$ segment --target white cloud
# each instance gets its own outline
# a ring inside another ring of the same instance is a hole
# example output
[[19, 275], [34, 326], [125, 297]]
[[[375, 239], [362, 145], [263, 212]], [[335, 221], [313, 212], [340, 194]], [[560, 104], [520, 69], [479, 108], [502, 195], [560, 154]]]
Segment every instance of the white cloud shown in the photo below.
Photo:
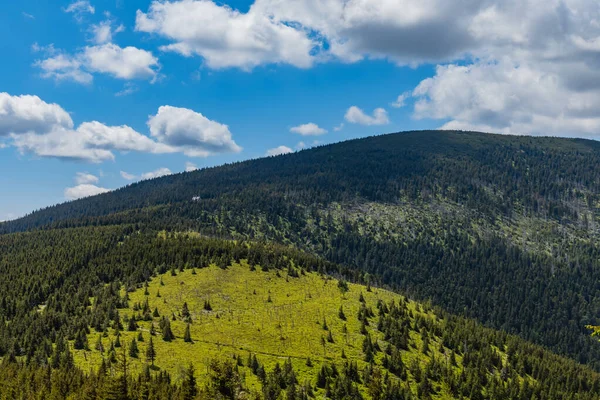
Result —
[[26, 95], [16, 96], [12, 96], [4, 92], [0, 94], [0, 137], [12, 134], [19, 134], [33, 131], [38, 132], [47, 132], [55, 127], [59, 127], [69, 129], [73, 127], [73, 122], [69, 114], [57, 104], [46, 103], [37, 96]]
[[63, 10], [67, 13], [72, 13], [77, 21], [81, 21], [85, 14], [95, 14], [95, 8], [91, 5], [89, 1], [83, 0], [79, 0], [71, 3]]
[[132, 174], [128, 173], [124, 171], [120, 171], [120, 174], [123, 179], [131, 181], [132, 180], [136, 179], [136, 176]]
[[37, 60], [34, 65], [42, 69], [42, 77], [55, 80], [58, 82], [68, 80], [83, 84], [90, 84], [93, 80], [93, 76], [82, 69], [83, 66], [81, 60], [64, 54], [57, 54], [57, 55], [41, 60]]
[[141, 174], [140, 179], [143, 180], [147, 180], [165, 176], [170, 175], [172, 174], [171, 170], [168, 168], [163, 167], [153, 171]]
[[155, 33], [170, 39], [172, 43], [163, 47], [164, 51], [174, 51], [185, 56], [200, 55], [209, 67], [216, 68], [237, 67], [248, 70], [260, 65], [270, 63], [283, 63], [302, 68], [310, 67], [315, 59], [311, 52], [317, 44], [303, 30], [273, 18], [258, 4], [252, 5], [247, 13], [242, 13], [225, 5], [218, 5], [211, 1], [201, 0], [188, 0], [184, 1], [153, 1], [147, 13], [138, 10], [136, 18], [136, 30], [149, 33]]
[[58, 81], [71, 80], [78, 83], [89, 84], [93, 79], [92, 73], [104, 73], [119, 79], [129, 80], [136, 79], [156, 79], [160, 66], [158, 60], [151, 52], [130, 46], [123, 48], [111, 43], [107, 43], [100, 45], [88, 46], [78, 53], [71, 55], [60, 52], [42, 60], [37, 60], [34, 65], [42, 69], [42, 77], [54, 79]]
[[76, 175], [75, 180], [78, 185], [91, 184], [95, 184], [99, 182], [99, 178], [97, 176], [84, 172], [78, 172]]
[[194, 171], [198, 169], [197, 165], [194, 164], [194, 163], [187, 161], [185, 164], [185, 170], [186, 172], [190, 172]]
[[475, 40], [466, 25], [482, 6], [474, 1], [455, 5], [452, 1], [434, 0], [378, 1], [354, 0], [256, 0], [246, 13], [206, 0], [187, 0], [183, 1], [153, 1], [147, 13], [137, 10], [136, 30], [158, 34], [173, 42], [163, 48], [188, 56], [200, 54], [211, 68], [238, 67], [249, 69], [258, 65], [274, 63], [284, 63], [300, 67], [310, 67], [316, 62], [337, 59], [348, 62], [354, 62], [367, 58], [387, 58], [402, 64], [453, 59], [468, 52]]
[[21, 96], [12, 96], [6, 93], [0, 93], [0, 135], [10, 138], [9, 144], [16, 147], [23, 153], [31, 153], [41, 157], [50, 157], [97, 162], [114, 159], [113, 151], [135, 151], [156, 153], [175, 152], [176, 150], [166, 145], [158, 143], [126, 126], [111, 127], [97, 122], [84, 122], [75, 129], [73, 122], [69, 114], [57, 104], [48, 104], [36, 96], [25, 95]]
[[12, 135], [13, 140], [12, 145], [16, 147], [21, 153], [29, 153], [41, 157], [56, 158], [68, 160], [98, 163], [108, 160], [114, 160], [114, 155], [109, 149], [93, 147], [89, 146], [88, 139], [89, 139], [76, 130], [59, 129], [43, 134], [38, 134], [31, 132], [18, 135]]
[[163, 167], [156, 170], [149, 172], [143, 173], [139, 176], [125, 172], [126, 171], [119, 171], [122, 178], [129, 181], [140, 180], [147, 180], [156, 178], [164, 176], [170, 175], [173, 173], [169, 168]]
[[409, 97], [410, 99], [411, 93], [409, 92], [405, 92], [401, 94], [400, 94], [395, 101], [391, 103], [391, 106], [395, 108], [401, 108], [405, 106], [406, 105], [406, 101]]
[[347, 111], [345, 115], [346, 121], [356, 124], [367, 125], [384, 125], [389, 123], [388, 115], [385, 109], [381, 108], [376, 108], [374, 111], [372, 116], [365, 114], [363, 110], [362, 110], [356, 106], [351, 106]]
[[96, 195], [108, 192], [111, 190], [102, 187], [96, 186], [100, 179], [96, 176], [85, 172], [78, 172], [75, 177], [76, 186], [72, 187], [69, 187], [64, 190], [64, 196], [69, 200], [73, 200]]
[[339, 125], [334, 127], [333, 129], [336, 133], [337, 132], [341, 131], [344, 127], [344, 123], [340, 123]]
[[123, 32], [125, 28], [122, 24], [113, 29], [113, 21], [108, 19], [99, 23], [91, 25], [90, 30], [93, 35], [92, 39], [95, 43], [100, 45], [112, 42], [114, 34], [118, 33]]
[[294, 127], [293, 126], [290, 130], [291, 132], [299, 134], [303, 136], [320, 135], [327, 133], [327, 130], [324, 129], [313, 123], [306, 123], [308, 124], [304, 124]]
[[110, 21], [104, 21], [100, 23], [92, 25], [90, 28], [93, 34], [93, 41], [97, 44], [103, 44], [108, 43], [112, 41], [112, 29]]
[[119, 126], [109, 126], [97, 121], [83, 122], [76, 129], [69, 114], [57, 104], [46, 103], [37, 96], [12, 96], [6, 93], [0, 93], [0, 137], [4, 136], [9, 140], [8, 144], [14, 146], [22, 153], [30, 153], [40, 157], [50, 157], [98, 163], [115, 158], [114, 151], [127, 152], [131, 151], [157, 154], [166, 153], [183, 153], [189, 156], [207, 156], [212, 154], [230, 152], [238, 152], [242, 149], [234, 142], [227, 126], [208, 119], [201, 114], [188, 109], [165, 106], [160, 107], [157, 114], [149, 118], [148, 123], [152, 137], [144, 135], [125, 125]]
[[31, 47], [31, 51], [36, 53], [40, 52], [46, 55], [52, 55], [57, 53], [57, 51], [53, 43], [50, 44], [45, 46], [39, 45], [39, 43], [35, 42], [34, 42]]
[[8, 213], [1, 217], [0, 219], [0, 223], [10, 221], [17, 218], [17, 215], [12, 213]]
[[68, 200], [74, 200], [86, 197], [94, 196], [100, 194], [105, 193], [110, 191], [110, 189], [103, 188], [92, 184], [81, 184], [74, 187], [65, 188], [64, 195]]
[[283, 146], [278, 146], [278, 147], [267, 150], [266, 155], [267, 156], [274, 156], [291, 153], [294, 151], [290, 148], [282, 145]]
[[201, 114], [189, 109], [169, 106], [161, 106], [157, 114], [149, 118], [148, 123], [151, 134], [158, 142], [172, 147], [191, 157], [205, 157], [212, 154], [221, 153], [238, 152], [242, 150], [234, 141], [227, 125], [209, 119]]
[[[400, 65], [441, 64], [433, 80], [425, 80], [419, 89], [415, 111], [419, 118], [440, 118], [445, 126], [474, 126], [502, 132], [517, 131], [558, 133], [563, 130], [591, 135], [596, 128], [596, 120], [600, 115], [597, 98], [600, 93], [600, 10], [596, 2], [588, 0], [453, 0], [379, 0], [255, 0], [247, 12], [240, 12], [210, 0], [153, 1], [146, 12], [137, 11], [136, 30], [156, 34], [170, 42], [164, 48], [187, 56], [200, 55], [209, 68], [237, 67], [248, 69], [261, 65], [282, 63], [300, 67], [310, 67], [316, 63], [333, 61], [356, 62], [366, 59], [385, 59]], [[460, 80], [464, 86], [460, 91], [474, 94], [466, 110], [447, 113], [447, 109], [455, 109], [452, 96], [441, 96], [440, 91], [449, 87], [451, 80]], [[527, 73], [534, 81], [547, 83], [548, 87], [534, 87], [528, 82], [523, 83], [534, 91], [528, 94], [519, 86]], [[388, 118], [366, 117], [354, 111], [356, 119], [371, 124]], [[483, 92], [484, 88], [491, 90], [497, 87], [502, 90], [495, 101]], [[553, 99], [551, 109], [559, 112], [549, 115], [538, 108]], [[401, 95], [391, 106], [403, 107], [409, 95]], [[537, 97], [549, 94], [556, 96], [550, 99]], [[514, 102], [521, 105], [520, 111], [513, 108]], [[478, 71], [488, 71], [492, 78]], [[529, 115], [530, 122], [522, 122]], [[444, 71], [447, 66], [456, 69]]]
[[437, 68], [435, 77], [422, 81], [413, 93], [418, 99], [415, 105], [415, 117], [420, 118], [429, 118], [447, 120], [441, 128], [446, 129], [478, 130], [491, 132], [523, 134], [573, 136], [600, 138], [600, 94], [596, 91], [577, 92], [569, 90], [555, 74], [549, 73], [524, 65], [515, 65], [509, 62], [489, 63], [479, 62], [468, 66], [449, 65]]
[[66, 129], [62, 127], [51, 127], [50, 131], [46, 133], [29, 132], [21, 134], [10, 134], [13, 140], [12, 144], [23, 153], [30, 153], [42, 157], [50, 157], [71, 160], [98, 163], [109, 160], [114, 160], [114, 151], [131, 151], [151, 153], [172, 153], [177, 151], [163, 143], [158, 143], [127, 126], [108, 126], [96, 121], [82, 123], [75, 129]]
[[307, 146], [305, 142], [301, 141], [294, 147], [298, 150], [301, 150], [306, 148]]
[[35, 16], [31, 14], [26, 12], [22, 12], [22, 15], [26, 18], [33, 20], [35, 19]]
[[102, 45], [86, 47], [83, 53], [82, 57], [87, 68], [94, 72], [106, 73], [121, 79], [137, 79], [154, 78], [157, 72], [158, 60], [151, 52], [133, 47], [127, 47], [123, 48], [111, 43]]
[[138, 89], [137, 85], [136, 85], [131, 82], [126, 82], [122, 90], [116, 93], [115, 94], [116, 97], [120, 97], [129, 95], [135, 93]]

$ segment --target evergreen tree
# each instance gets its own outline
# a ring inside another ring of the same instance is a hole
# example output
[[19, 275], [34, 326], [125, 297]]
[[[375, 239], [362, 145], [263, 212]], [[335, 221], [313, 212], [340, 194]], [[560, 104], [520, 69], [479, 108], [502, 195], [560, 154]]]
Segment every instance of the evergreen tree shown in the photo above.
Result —
[[136, 339], [134, 338], [133, 338], [129, 347], [129, 356], [133, 358], [137, 358], [139, 354], [139, 352]]
[[185, 333], [184, 336], [184, 341], [188, 343], [191, 343], [192, 341], [190, 329], [190, 324], [188, 323], [186, 327]]
[[151, 363], [152, 367], [154, 364], [156, 356], [156, 351], [154, 345], [152, 336], [150, 336], [150, 338], [146, 351], [146, 360]]
[[183, 400], [191, 400], [195, 399], [198, 393], [197, 385], [195, 375], [195, 371], [193, 365], [191, 362], [189, 366], [186, 370], [185, 374], [185, 378], [182, 384]]
[[182, 310], [181, 314], [182, 318], [187, 319], [190, 317], [190, 313], [188, 307], [187, 302], [184, 302], [182, 309]]
[[162, 336], [163, 340], [168, 342], [173, 340], [176, 338], [175, 337], [171, 329], [170, 322], [169, 318], [163, 317], [163, 319], [161, 325]]

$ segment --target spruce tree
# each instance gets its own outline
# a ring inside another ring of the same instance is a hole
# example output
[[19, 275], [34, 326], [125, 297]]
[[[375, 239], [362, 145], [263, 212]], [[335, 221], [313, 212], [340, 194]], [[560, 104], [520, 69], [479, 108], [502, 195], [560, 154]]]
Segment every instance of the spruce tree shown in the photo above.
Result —
[[139, 354], [139, 352], [136, 339], [134, 338], [133, 338], [129, 347], [129, 356], [133, 358], [137, 358]]
[[102, 341], [102, 335], [100, 334], [98, 334], [98, 338], [95, 345], [95, 350], [102, 352], [104, 352], [104, 347]]
[[156, 351], [154, 345], [152, 336], [151, 335], [146, 352], [146, 360], [151, 363], [152, 366], [154, 366], [154, 362], [156, 357]]
[[190, 324], [188, 323], [186, 327], [186, 330], [184, 336], [184, 341], [188, 343], [192, 343], [192, 340], [190, 330]]
[[135, 316], [131, 316], [128, 323], [128, 331], [132, 332], [137, 330], [137, 325], [136, 321]]
[[169, 318], [163, 317], [163, 320], [161, 326], [162, 332], [162, 336], [163, 340], [168, 342], [173, 340], [175, 337], [171, 329], [170, 322]]
[[183, 400], [191, 400], [195, 399], [198, 393], [198, 390], [195, 375], [195, 370], [191, 362], [189, 366], [186, 370], [185, 374], [185, 378], [182, 384]]
[[182, 318], [186, 319], [190, 317], [190, 314], [189, 309], [187, 303], [188, 302], [184, 302], [182, 309], [181, 316], [182, 314]]

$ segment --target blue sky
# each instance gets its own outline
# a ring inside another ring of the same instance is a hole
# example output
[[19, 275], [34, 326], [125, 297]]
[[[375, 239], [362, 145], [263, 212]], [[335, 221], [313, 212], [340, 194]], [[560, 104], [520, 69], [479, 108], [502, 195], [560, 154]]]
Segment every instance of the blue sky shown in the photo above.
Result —
[[[595, 138], [600, 126], [600, 95], [597, 90], [600, 43], [597, 8], [592, 1], [458, 2], [427, 1], [305, 0], [270, 0], [213, 2], [208, 0], [162, 1], [23, 1], [0, 4], [0, 48], [5, 56], [0, 71], [0, 220], [18, 217], [37, 208], [118, 187], [154, 175], [297, 150], [302, 147], [403, 130], [444, 128], [473, 129], [503, 133], [559, 135]], [[570, 56], [569, 64], [554, 55]]]

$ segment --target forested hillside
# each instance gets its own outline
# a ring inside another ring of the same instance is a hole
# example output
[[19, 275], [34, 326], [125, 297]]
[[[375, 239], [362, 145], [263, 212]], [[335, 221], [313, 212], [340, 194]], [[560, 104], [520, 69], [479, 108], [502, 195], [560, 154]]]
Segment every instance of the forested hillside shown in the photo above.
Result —
[[520, 137], [461, 132], [410, 132], [350, 141], [291, 154], [218, 167], [143, 182], [106, 194], [49, 208], [0, 226], [1, 231], [8, 232], [38, 228], [137, 223], [158, 229], [193, 230], [218, 237], [266, 240], [292, 245], [335, 262], [374, 275], [383, 282], [420, 299], [429, 299], [450, 311], [478, 319], [492, 327], [503, 329], [600, 368], [600, 345], [589, 338], [584, 325], [599, 323], [600, 307], [597, 286], [599, 281], [598, 204], [600, 193], [600, 154], [598, 142], [574, 139]]
[[168, 233], [123, 226], [119, 227], [90, 227], [5, 235], [0, 238], [2, 248], [1, 273], [14, 275], [2, 286], [0, 349], [0, 398], [101, 399], [302, 399], [317, 398], [346, 399], [571, 399], [596, 399], [600, 394], [600, 375], [588, 368], [512, 336], [379, 288], [373, 278], [287, 247], [270, 244], [215, 239], [189, 233]]
[[[346, 275], [349, 280], [388, 287], [418, 300], [428, 300], [444, 310], [517, 335], [599, 370], [600, 346], [584, 326], [600, 324], [600, 247], [599, 242], [600, 144], [588, 140], [506, 136], [467, 132], [425, 132], [391, 134], [334, 144], [287, 155], [238, 163], [137, 183], [117, 191], [40, 210], [24, 218], [0, 225], [0, 269], [16, 281], [1, 284], [0, 311], [9, 323], [2, 326], [0, 346], [6, 354], [40, 353], [39, 344], [56, 338], [52, 332], [59, 327], [72, 339], [94, 321], [110, 319], [111, 310], [121, 305], [118, 285], [101, 286], [116, 281], [130, 288], [168, 270], [180, 256], [147, 239], [163, 229], [170, 232], [195, 231], [213, 239], [215, 248], [228, 247], [216, 239], [232, 239], [255, 243], [250, 248], [278, 249], [311, 258], [304, 267]], [[136, 257], [151, 257], [156, 246], [167, 253], [154, 259], [131, 259], [118, 252], [129, 248], [127, 243], [136, 243]], [[87, 316], [90, 296], [106, 304], [92, 308], [93, 317]], [[77, 247], [88, 235], [94, 244]], [[220, 265], [227, 265], [232, 260], [225, 254]], [[27, 331], [33, 326], [38, 335]], [[44, 312], [29, 312], [36, 307]]]

